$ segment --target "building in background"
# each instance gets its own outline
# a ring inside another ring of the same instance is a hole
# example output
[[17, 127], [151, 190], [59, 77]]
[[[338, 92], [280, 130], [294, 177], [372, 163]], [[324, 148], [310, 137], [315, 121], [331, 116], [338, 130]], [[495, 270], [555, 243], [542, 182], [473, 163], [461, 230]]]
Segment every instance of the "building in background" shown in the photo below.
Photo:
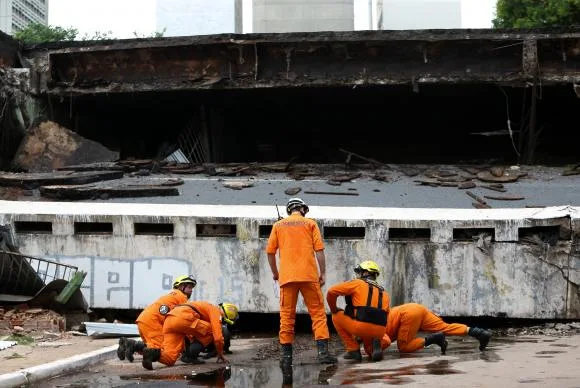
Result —
[[462, 0], [376, 0], [376, 7], [377, 12], [376, 23], [377, 29], [384, 30], [428, 29], [447, 29], [462, 28]]
[[253, 20], [253, 33], [298, 32], [331, 31], [354, 31], [354, 11], [353, 0], [253, 0], [252, 4]]
[[156, 5], [156, 31], [160, 32], [164, 31], [163, 37], [178, 36], [204, 35], [226, 33], [243, 33], [242, 8], [242, 0], [199, 1], [185, 0], [157, 0]]
[[48, 0], [0, 0], [0, 30], [10, 35], [24, 28], [29, 24], [33, 22], [48, 24]]
[[492, 21], [495, 16], [496, 0], [355, 0], [355, 12], [358, 18], [356, 29], [390, 30], [425, 29], [448, 29], [471, 28], [492, 28]]

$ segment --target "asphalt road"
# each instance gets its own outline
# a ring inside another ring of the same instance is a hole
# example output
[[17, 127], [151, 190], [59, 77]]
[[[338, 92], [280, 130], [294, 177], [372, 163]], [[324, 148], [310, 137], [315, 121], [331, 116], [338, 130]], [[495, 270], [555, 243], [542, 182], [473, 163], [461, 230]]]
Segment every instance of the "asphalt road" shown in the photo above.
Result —
[[[488, 204], [494, 208], [517, 208], [543, 206], [558, 206], [565, 205], [580, 206], [580, 175], [562, 176], [563, 168], [554, 168], [535, 166], [523, 166], [518, 170], [529, 174], [512, 183], [503, 183], [507, 192], [499, 192], [480, 187], [487, 183], [476, 181], [478, 187], [467, 190], [462, 190], [455, 187], [435, 187], [420, 185], [415, 181], [426, 178], [421, 174], [411, 177], [397, 171], [383, 171], [389, 178], [389, 182], [378, 181], [371, 177], [372, 171], [364, 171], [363, 176], [350, 182], [344, 182], [338, 186], [328, 184], [327, 180], [334, 175], [348, 172], [338, 170], [324, 173], [319, 176], [301, 180], [290, 179], [284, 173], [273, 173], [236, 177], [208, 177], [200, 174], [178, 176], [185, 181], [179, 188], [180, 196], [133, 198], [113, 198], [105, 200], [90, 200], [94, 202], [148, 203], [231, 205], [284, 205], [289, 197], [284, 191], [289, 188], [300, 188], [299, 196], [312, 205], [317, 206], [432, 208], [471, 208], [474, 201], [465, 191], [469, 191], [481, 197], [487, 195], [496, 196], [519, 195], [525, 199], [512, 201], [487, 199]], [[237, 190], [225, 187], [224, 182], [250, 182], [253, 186]], [[154, 183], [159, 180], [160, 176], [137, 177], [142, 182]], [[452, 166], [442, 166], [439, 168], [463, 172]], [[328, 192], [336, 194], [308, 194], [307, 192]], [[160, 177], [167, 178], [167, 174]]]

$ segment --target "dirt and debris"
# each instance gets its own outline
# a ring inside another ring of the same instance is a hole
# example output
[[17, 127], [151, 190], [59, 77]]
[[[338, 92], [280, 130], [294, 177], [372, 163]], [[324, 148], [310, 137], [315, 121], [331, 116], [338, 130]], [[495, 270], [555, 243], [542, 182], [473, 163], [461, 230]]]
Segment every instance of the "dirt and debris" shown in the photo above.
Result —
[[301, 188], [299, 187], [291, 187], [289, 188], [288, 188], [284, 191], [286, 195], [293, 196], [297, 194], [301, 191]]
[[59, 333], [65, 330], [66, 326], [66, 318], [63, 316], [51, 310], [39, 308], [22, 309], [17, 307], [12, 309], [0, 308], [0, 335], [16, 334], [21, 335], [39, 332]]
[[116, 171], [88, 171], [82, 172], [65, 171], [33, 173], [0, 173], [0, 186], [19, 187], [25, 189], [35, 189], [45, 185], [77, 185], [110, 180], [118, 179], [123, 177], [123, 173]]
[[28, 131], [21, 143], [14, 158], [13, 162], [15, 169], [31, 172], [47, 172], [72, 164], [79, 164], [91, 162], [105, 162], [119, 160], [119, 153], [110, 150], [99, 143], [85, 138], [70, 130], [52, 121], [44, 121], [39, 126]]
[[228, 181], [223, 183], [223, 186], [234, 190], [240, 190], [244, 188], [252, 187], [254, 183], [247, 181]]
[[175, 186], [184, 183], [172, 180], [154, 185], [149, 183], [136, 183], [118, 182], [114, 184], [67, 185], [52, 185], [40, 187], [40, 194], [44, 197], [54, 199], [65, 200], [101, 199], [130, 197], [134, 198], [139, 197], [164, 196], [175, 196], [179, 195], [179, 190]]
[[564, 170], [562, 173], [563, 176], [578, 175], [580, 174], [580, 163], [579, 163]]
[[537, 335], [560, 336], [569, 336], [577, 334], [580, 334], [580, 322], [557, 323], [551, 322], [538, 325], [519, 327], [498, 328], [493, 330], [494, 336], [516, 336]]

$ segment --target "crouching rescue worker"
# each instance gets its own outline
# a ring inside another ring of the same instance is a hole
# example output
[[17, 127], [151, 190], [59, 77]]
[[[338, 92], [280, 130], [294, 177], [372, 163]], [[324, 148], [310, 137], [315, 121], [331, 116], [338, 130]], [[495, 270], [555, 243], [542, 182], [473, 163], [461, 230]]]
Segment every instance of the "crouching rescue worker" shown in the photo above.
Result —
[[[383, 336], [382, 347], [384, 349], [390, 346], [392, 340], [396, 340], [398, 348], [400, 352], [414, 352], [433, 344], [440, 346], [442, 354], [445, 354], [448, 344], [445, 336], [464, 336], [469, 335], [479, 340], [479, 348], [482, 352], [486, 347], [491, 337], [491, 332], [477, 327], [469, 327], [463, 324], [453, 323], [449, 324], [445, 322], [437, 315], [432, 312], [423, 305], [415, 303], [408, 303], [391, 308], [388, 317], [385, 336]], [[417, 337], [418, 331], [433, 333], [423, 338]]]
[[[222, 333], [224, 337], [224, 354], [230, 354], [234, 353], [230, 350], [231, 344], [232, 334], [230, 328], [233, 323], [222, 323]], [[207, 347], [202, 350], [203, 355], [200, 355], [201, 358], [206, 359], [212, 358], [217, 356], [217, 351], [215, 345], [211, 342]], [[184, 353], [180, 361], [187, 363], [191, 363], [192, 362], [186, 351]], [[188, 345], [186, 341], [186, 350], [188, 349]]]
[[[359, 339], [361, 340], [366, 352], [372, 361], [380, 361], [383, 357], [381, 342], [386, 330], [387, 318], [389, 310], [390, 300], [388, 293], [375, 281], [380, 272], [379, 266], [373, 261], [364, 261], [355, 267], [356, 279], [334, 285], [327, 290], [327, 300], [332, 316], [334, 327], [341, 338], [347, 353], [343, 358], [362, 362]], [[337, 308], [337, 299], [340, 295], [345, 297], [346, 305], [344, 310]]]
[[192, 275], [183, 275], [176, 278], [173, 284], [173, 290], [166, 295], [162, 296], [143, 310], [138, 317], [136, 321], [140, 335], [143, 341], [137, 341], [120, 337], [117, 353], [118, 358], [122, 360], [126, 359], [133, 363], [135, 351], [141, 353], [146, 346], [154, 348], [160, 348], [163, 341], [163, 324], [166, 316], [175, 305], [186, 303], [191, 296], [193, 289], [197, 283]]
[[[282, 350], [280, 365], [283, 369], [292, 366], [295, 321], [296, 317], [296, 307], [299, 293], [302, 295], [312, 321], [312, 330], [317, 344], [318, 354], [318, 361], [325, 364], [336, 363], [337, 359], [329, 353], [329, 333], [323, 296], [321, 289], [325, 282], [326, 272], [324, 245], [318, 225], [314, 220], [304, 217], [310, 211], [308, 206], [301, 198], [290, 198], [287, 203], [286, 210], [289, 216], [276, 222], [273, 226], [267, 245], [266, 251], [270, 267], [275, 281], [279, 281], [280, 287], [280, 325], [279, 338]], [[279, 273], [276, 261], [276, 254], [279, 249], [280, 269]]]
[[171, 367], [177, 360], [184, 350], [185, 344], [185, 337], [189, 337], [191, 342], [185, 353], [192, 363], [203, 363], [198, 358], [199, 353], [211, 343], [215, 345], [217, 353], [217, 362], [228, 362], [224, 356], [224, 339], [222, 331], [222, 322], [234, 324], [238, 317], [238, 309], [236, 305], [229, 303], [223, 303], [216, 305], [202, 301], [194, 301], [183, 304], [177, 305], [167, 314], [163, 327], [163, 342], [160, 348], [146, 347], [143, 351], [143, 367], [149, 370], [153, 369], [152, 363], [157, 361]]

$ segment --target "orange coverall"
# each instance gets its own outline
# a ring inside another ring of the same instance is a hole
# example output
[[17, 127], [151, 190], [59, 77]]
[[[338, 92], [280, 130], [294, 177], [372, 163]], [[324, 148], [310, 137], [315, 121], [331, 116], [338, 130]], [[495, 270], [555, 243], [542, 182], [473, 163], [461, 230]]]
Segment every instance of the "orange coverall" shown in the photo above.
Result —
[[178, 304], [186, 303], [188, 299], [187, 295], [178, 289], [174, 289], [166, 295], [162, 296], [143, 310], [138, 317], [136, 321], [140, 335], [147, 347], [152, 348], [160, 348], [163, 342], [163, 337], [162, 333], [164, 321], [167, 313]]
[[386, 329], [386, 333], [382, 340], [382, 349], [389, 347], [392, 339], [396, 339], [398, 348], [400, 352], [414, 352], [425, 347], [425, 339], [416, 337], [418, 331], [429, 332], [440, 332], [450, 336], [465, 336], [468, 332], [468, 326], [456, 323], [448, 324], [435, 314], [430, 311], [423, 305], [415, 303], [409, 303], [397, 306], [390, 309]]
[[[163, 343], [161, 347], [161, 354], [159, 362], [169, 366], [173, 365], [184, 350], [184, 339], [187, 336], [199, 342], [205, 347], [214, 342], [218, 355], [223, 356], [224, 339], [222, 331], [221, 315], [221, 311], [219, 307], [208, 302], [200, 301], [193, 301], [184, 304], [175, 306], [166, 317], [163, 327]], [[193, 306], [197, 311], [190, 307]]]
[[279, 336], [281, 344], [292, 344], [294, 340], [294, 329], [296, 314], [296, 307], [299, 291], [302, 295], [312, 321], [312, 329], [316, 340], [329, 339], [329, 334], [323, 296], [321, 289], [318, 268], [314, 252], [324, 250], [324, 245], [317, 223], [313, 220], [296, 213], [274, 223], [266, 249], [267, 254], [275, 254], [279, 249], [280, 267], [279, 273], [280, 295], [280, 329]]
[[[371, 354], [372, 341], [374, 337], [381, 339], [384, 335], [386, 330], [386, 326], [356, 320], [345, 314], [344, 311], [337, 310], [337, 300], [338, 296], [351, 296], [351, 301], [353, 306], [366, 306], [369, 292], [369, 283], [362, 279], [357, 279], [337, 284], [330, 287], [327, 293], [327, 302], [332, 313], [332, 318], [335, 329], [340, 336], [342, 340], [347, 352], [359, 350], [360, 346], [356, 339], [357, 336], [362, 339], [367, 354]], [[389, 314], [390, 299], [388, 293], [385, 291], [373, 286], [370, 306], [380, 308]], [[382, 292], [382, 297], [381, 306], [378, 306], [379, 302], [379, 292]]]

